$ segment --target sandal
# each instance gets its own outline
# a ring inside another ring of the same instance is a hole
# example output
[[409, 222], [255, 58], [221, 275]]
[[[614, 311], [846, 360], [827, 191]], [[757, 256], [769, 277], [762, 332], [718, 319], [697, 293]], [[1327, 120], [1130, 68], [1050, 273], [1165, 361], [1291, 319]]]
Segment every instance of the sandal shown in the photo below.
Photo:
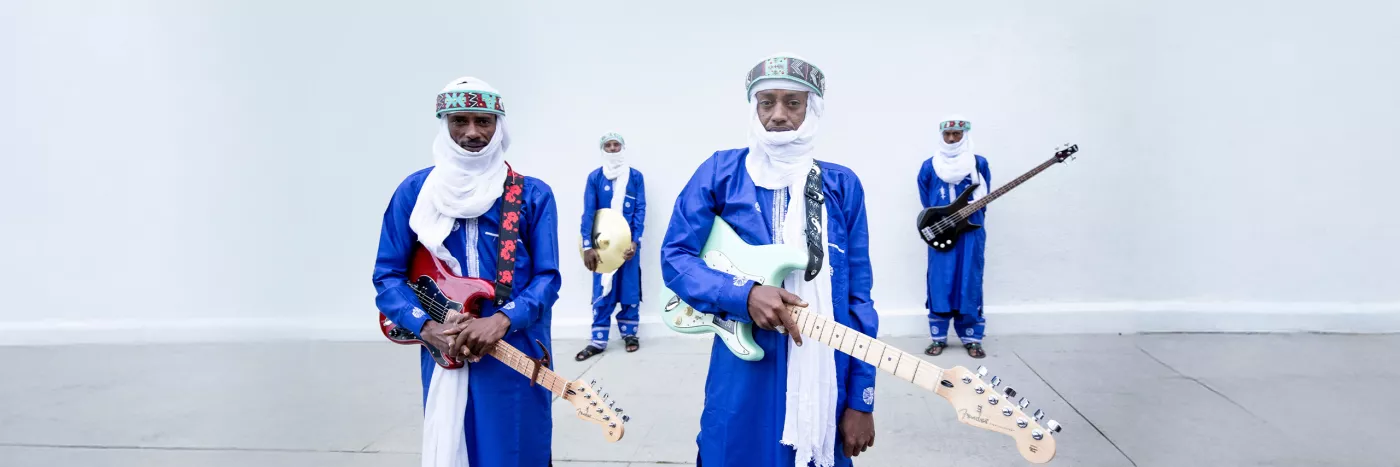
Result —
[[964, 346], [967, 350], [969, 355], [973, 358], [978, 359], [984, 358], [986, 355], [985, 351], [984, 351], [980, 342], [972, 342], [964, 344]]
[[947, 346], [946, 342], [940, 341], [935, 341], [926, 348], [924, 352], [927, 355], [932, 356], [936, 356], [940, 355]]
[[623, 339], [626, 345], [626, 352], [630, 353], [635, 352], [640, 348], [638, 336], [623, 336]]
[[603, 352], [604, 349], [590, 344], [577, 354], [576, 355], [575, 359], [580, 362], [588, 359]]

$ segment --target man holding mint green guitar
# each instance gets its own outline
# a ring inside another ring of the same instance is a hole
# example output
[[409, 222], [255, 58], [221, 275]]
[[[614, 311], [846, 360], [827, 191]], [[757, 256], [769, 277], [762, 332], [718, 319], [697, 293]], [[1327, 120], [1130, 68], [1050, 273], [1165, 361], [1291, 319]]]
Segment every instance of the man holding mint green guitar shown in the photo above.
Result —
[[[871, 337], [877, 335], [878, 317], [871, 298], [872, 277], [863, 187], [855, 174], [847, 167], [815, 160], [813, 149], [824, 107], [825, 75], [816, 67], [796, 55], [785, 54], [768, 57], [750, 70], [745, 84], [751, 113], [747, 148], [719, 151], [702, 163], [677, 198], [660, 253], [665, 286], [677, 295], [664, 315], [678, 331], [682, 317], [671, 312], [681, 302], [715, 320], [705, 324], [715, 329], [744, 330], [715, 339], [705, 389], [705, 406], [701, 418], [698, 463], [703, 466], [850, 466], [854, 457], [875, 443], [873, 415], [875, 367], [810, 338], [804, 343], [789, 306], [805, 306], [809, 315], [828, 318]], [[726, 257], [709, 244], [712, 234], [750, 245], [784, 245], [782, 258]], [[744, 269], [758, 260], [791, 265], [794, 272], [773, 278], [768, 271]]]

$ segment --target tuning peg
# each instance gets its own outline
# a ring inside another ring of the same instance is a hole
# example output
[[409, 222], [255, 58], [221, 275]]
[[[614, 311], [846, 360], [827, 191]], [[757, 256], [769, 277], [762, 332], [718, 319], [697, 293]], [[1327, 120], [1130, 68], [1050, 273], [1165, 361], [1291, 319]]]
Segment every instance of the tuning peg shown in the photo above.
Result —
[[611, 417], [607, 415], [605, 415], [601, 418], [605, 421], [610, 421], [611, 419]]
[[1055, 420], [1049, 420], [1046, 424], [1047, 430], [1051, 433], [1059, 433], [1062, 429], [1061, 425]]
[[617, 427], [617, 423], [616, 422], [612, 422], [608, 424], [609, 429], [610, 428], [615, 428]]
[[1016, 397], [1017, 393], [1012, 387], [1008, 386], [1003, 390], [1003, 395], [1009, 400]]
[[621, 418], [624, 423], [630, 422], [630, 416], [626, 415], [623, 415]]
[[609, 400], [608, 402], [608, 406], [610, 407], [614, 407], [615, 403], [615, 401]]
[[621, 408], [614, 408], [614, 412], [620, 415], [625, 411]]
[[1019, 408], [1024, 409], [1028, 407], [1030, 402], [1027, 398], [1023, 397], [1022, 396], [1017, 404]]
[[979, 385], [973, 389], [975, 393], [980, 395], [985, 393], [985, 388], [981, 385]]
[[970, 376], [964, 375], [961, 379], [962, 383], [965, 384], [971, 384], [972, 380]]
[[596, 401], [592, 401], [591, 403], [590, 401], [590, 406], [596, 407], [598, 404], [598, 402]]
[[604, 400], [608, 400], [609, 398], [609, 394], [607, 393], [602, 393], [601, 396]]
[[987, 400], [990, 405], [997, 405], [999, 402], [999, 397], [995, 395], [990, 395]]
[[1010, 417], [1013, 413], [1013, 409], [1010, 407], [1004, 407], [1002, 410], [1002, 414], [1005, 416]]
[[1019, 416], [1016, 420], [1016, 425], [1020, 428], [1024, 429], [1028, 426], [1028, 422], [1025, 418], [1021, 418]]
[[589, 383], [589, 386], [596, 386], [598, 383], [599, 382], [595, 379], [591, 379]]
[[1037, 409], [1032, 415], [1034, 420], [1038, 421], [1044, 418], [1045, 417], [1045, 413], [1041, 409]]
[[602, 408], [598, 408], [594, 410], [597, 412], [595, 413], [601, 414], [603, 413], [603, 409]]
[[989, 382], [991, 387], [994, 388], [998, 387], [1002, 382], [1002, 380], [998, 377], [1000, 376], [993, 376]]
[[976, 374], [977, 374], [979, 378], [984, 377], [988, 374], [988, 369], [984, 366], [979, 366], [976, 370]]
[[1037, 441], [1043, 440], [1044, 436], [1044, 435], [1042, 431], [1038, 429], [1034, 429], [1036, 430], [1032, 430], [1032, 438]]

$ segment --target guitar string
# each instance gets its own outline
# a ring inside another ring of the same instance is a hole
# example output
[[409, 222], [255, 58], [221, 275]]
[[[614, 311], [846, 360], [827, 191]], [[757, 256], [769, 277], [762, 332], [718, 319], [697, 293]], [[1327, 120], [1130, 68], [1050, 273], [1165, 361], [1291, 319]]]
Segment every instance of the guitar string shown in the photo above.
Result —
[[[877, 343], [886, 348], [899, 353], [901, 358], [906, 355], [912, 356], [913, 355], [889, 344], [883, 342], [874, 337], [866, 335], [855, 329], [830, 319], [807, 312], [805, 308], [797, 307], [791, 307], [789, 311], [798, 312], [803, 312], [804, 315], [816, 320], [821, 320], [812, 324], [819, 326], [837, 326], [837, 330], [844, 328], [843, 334], [854, 332], [864, 337], [868, 338], [870, 342], [866, 344], [866, 347], [873, 347], [871, 344]], [[839, 347], [835, 347], [817, 336], [817, 340], [840, 352], [874, 366], [879, 367], [878, 363], [873, 363], [868, 361], [864, 358], [857, 357], [850, 352], [841, 351]], [[919, 365], [927, 364], [937, 370], [941, 374], [945, 369], [922, 359], [915, 357], [919, 361]], [[835, 339], [835, 333], [833, 332], [830, 339]], [[912, 375], [908, 381], [913, 382]]]
[[[418, 295], [420, 303], [426, 308], [431, 308], [431, 311], [438, 311], [439, 313], [443, 313], [444, 319], [447, 311], [451, 311], [450, 309], [446, 309], [435, 301], [431, 300], [431, 298], [424, 295], [426, 294], [415, 289], [415, 295]], [[567, 388], [567, 385], [562, 378], [552, 374], [552, 369], [550, 373], [540, 372], [547, 377], [554, 378], [555, 380], [555, 384], [564, 383], [565, 388], [560, 390], [560, 392]], [[507, 362], [503, 361], [503, 363], [510, 365], [511, 362]], [[503, 353], [508, 353], [506, 350], [502, 350]], [[514, 349], [518, 352], [523, 353], [518, 350], [520, 349]], [[512, 368], [518, 371], [521, 371], [517, 368]], [[530, 361], [533, 363], [533, 360]]]
[[[994, 191], [995, 196], [990, 195], [986, 198], [994, 198], [1002, 195], [995, 193], [1007, 191], [1030, 179], [1030, 177], [1035, 175], [1054, 164], [1057, 158], [1054, 158], [1041, 164], [1031, 171], [1021, 176], [1004, 186]], [[945, 230], [954, 226], [958, 221], [952, 221], [951, 219], [966, 217], [971, 215], [982, 208], [972, 209], [971, 212], [962, 212], [972, 206], [967, 206], [931, 226], [935, 229], [934, 235], [941, 234]]]

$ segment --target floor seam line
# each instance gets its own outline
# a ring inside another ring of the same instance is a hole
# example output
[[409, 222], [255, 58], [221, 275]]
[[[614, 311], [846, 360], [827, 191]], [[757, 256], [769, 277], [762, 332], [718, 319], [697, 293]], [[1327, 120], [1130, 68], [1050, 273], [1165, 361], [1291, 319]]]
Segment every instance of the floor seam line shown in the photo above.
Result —
[[1062, 394], [1043, 376], [1026, 361], [1018, 352], [1013, 350], [1013, 354], [1045, 384], [1053, 392], [1083, 419], [1102, 437], [1122, 455], [1135, 467], [1137, 467], [1136, 462], [1101, 429]]

